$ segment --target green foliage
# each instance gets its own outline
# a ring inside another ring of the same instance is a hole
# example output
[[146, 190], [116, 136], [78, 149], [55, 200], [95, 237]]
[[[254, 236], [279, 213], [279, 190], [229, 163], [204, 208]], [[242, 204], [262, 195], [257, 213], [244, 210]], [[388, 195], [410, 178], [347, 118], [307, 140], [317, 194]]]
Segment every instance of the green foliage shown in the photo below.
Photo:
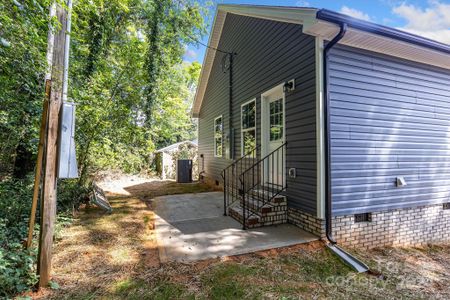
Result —
[[58, 185], [58, 193], [57, 197], [58, 205], [58, 210], [60, 214], [61, 219], [61, 223], [63, 223], [64, 219], [62, 216], [63, 213], [67, 212], [71, 212], [75, 209], [78, 209], [81, 204], [89, 202], [89, 194], [92, 190], [92, 182], [89, 181], [86, 185], [80, 185], [76, 179], [64, 180], [59, 180]]
[[[182, 58], [187, 45], [205, 33], [204, 20], [208, 7], [193, 0], [74, 0], [72, 15], [71, 46], [69, 76], [69, 99], [77, 103], [76, 122], [76, 143], [80, 178], [75, 180], [62, 180], [58, 182], [58, 212], [70, 212], [87, 199], [92, 179], [98, 170], [119, 169], [126, 172], [136, 172], [148, 169], [154, 150], [172, 143], [195, 138], [197, 128], [189, 113], [197, 80], [200, 72], [200, 63], [183, 63]], [[46, 56], [48, 24], [60, 27], [56, 20], [49, 20], [48, 13], [49, 0], [24, 0], [20, 1], [0, 1], [0, 292], [0, 297], [13, 294], [29, 288], [36, 280], [31, 263], [35, 252], [22, 251], [20, 245], [26, 235], [32, 195], [32, 177], [21, 178], [33, 169], [37, 149], [44, 91], [44, 80], [47, 67]], [[71, 220], [60, 217], [58, 222], [62, 226]], [[23, 171], [16, 173], [17, 168]]]
[[19, 2], [15, 1], [0, 1], [0, 142], [0, 174], [11, 170], [15, 161], [16, 149], [20, 145], [28, 151], [35, 152], [37, 143], [33, 140], [37, 138], [39, 116], [41, 112], [41, 104], [43, 91], [44, 73], [46, 65], [45, 57], [47, 29], [47, 0], [28, 0]]
[[182, 58], [186, 43], [192, 42], [191, 37], [199, 37], [204, 31], [203, 15], [207, 11], [194, 1], [186, 0], [144, 1], [140, 0], [90, 1], [75, 2], [74, 12], [73, 49], [71, 56], [71, 75], [70, 96], [77, 104], [77, 147], [81, 172], [80, 182], [85, 182], [89, 176], [99, 170], [110, 169], [120, 169], [126, 172], [136, 172], [149, 168], [151, 156], [155, 149], [183, 140], [195, 138], [196, 126], [189, 113], [200, 68], [200, 63], [183, 63]]
[[[0, 181], [0, 298], [10, 296], [30, 289], [37, 281], [35, 264], [37, 251], [34, 246], [29, 250], [24, 250], [23, 243], [27, 236], [29, 217], [31, 206], [33, 183], [33, 177], [29, 176], [22, 180], [10, 179]], [[60, 181], [58, 193], [58, 213], [57, 224], [55, 230], [55, 236], [57, 237], [62, 228], [71, 223], [72, 219], [71, 214], [73, 207], [86, 200], [90, 187], [80, 188], [75, 180]], [[36, 224], [34, 233], [36, 238], [40, 228]], [[39, 213], [37, 217], [37, 223], [39, 220]]]
[[[37, 254], [35, 249], [29, 251], [23, 250], [22, 244], [15, 242], [16, 243], [11, 243], [6, 246], [0, 247], [0, 298], [9, 296], [29, 290], [31, 286], [37, 283], [37, 277], [34, 266], [36, 254]], [[0, 232], [4, 232], [6, 228], [1, 228], [2, 224], [0, 224]]]
[[28, 221], [31, 206], [32, 188], [32, 178], [28, 177], [24, 180], [6, 180], [0, 183], [0, 298], [27, 290], [38, 280], [35, 274], [34, 262], [36, 255], [36, 250], [34, 249], [27, 251], [23, 249], [22, 240], [27, 235]]
[[8, 229], [6, 232], [2, 230], [0, 234], [0, 244], [18, 241], [17, 237], [22, 237], [26, 236], [27, 228], [27, 223], [31, 207], [32, 191], [32, 184], [33, 182], [31, 177], [28, 177], [24, 180], [19, 180], [11, 179], [0, 182], [0, 224], [3, 224], [3, 229]]
[[[209, 11], [206, 4], [191, 0], [165, 0], [161, 1], [127, 0], [82, 0], [73, 2], [69, 84], [69, 98], [77, 104], [76, 142], [81, 175], [80, 183], [85, 184], [89, 176], [101, 169], [121, 169], [127, 172], [135, 172], [148, 169], [152, 152], [157, 148], [195, 137], [197, 127], [189, 113], [200, 68], [200, 63], [186, 63], [181, 60], [188, 43], [193, 43], [205, 33], [204, 19]], [[5, 141], [0, 144], [0, 176], [10, 173], [17, 164], [16, 156], [23, 164], [23, 157], [28, 157], [27, 170], [32, 169], [32, 156], [36, 154], [43, 95], [43, 84], [46, 67], [46, 46], [48, 26], [48, 6], [51, 0], [27, 0], [21, 2], [5, 1], [0, 4], [0, 140]]]

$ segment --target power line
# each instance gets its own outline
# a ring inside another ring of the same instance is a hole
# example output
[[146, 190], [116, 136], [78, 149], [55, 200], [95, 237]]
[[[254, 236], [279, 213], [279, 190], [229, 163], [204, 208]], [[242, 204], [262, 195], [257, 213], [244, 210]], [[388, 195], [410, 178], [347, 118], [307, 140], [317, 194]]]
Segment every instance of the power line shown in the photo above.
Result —
[[216, 51], [226, 54], [230, 54], [231, 55], [236, 53], [226, 51], [207, 45], [200, 41], [190, 35], [186, 33], [185, 33], [187, 37], [188, 37], [195, 42], [205, 47], [213, 50]]

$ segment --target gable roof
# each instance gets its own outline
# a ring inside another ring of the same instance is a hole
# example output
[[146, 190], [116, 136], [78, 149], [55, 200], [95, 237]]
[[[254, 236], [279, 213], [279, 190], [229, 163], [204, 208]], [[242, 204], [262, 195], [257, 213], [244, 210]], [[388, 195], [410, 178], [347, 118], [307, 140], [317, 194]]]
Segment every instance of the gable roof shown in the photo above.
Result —
[[208, 44], [210, 48], [207, 48], [192, 109], [193, 116], [198, 117], [217, 50], [210, 49], [218, 47], [224, 23], [228, 13], [244, 16], [303, 25], [302, 29], [305, 34], [316, 36], [324, 40], [331, 40], [339, 31], [339, 24], [345, 22], [348, 26], [348, 31], [339, 43], [350, 46], [406, 59], [443, 68], [450, 69], [450, 45], [445, 44], [389, 27], [358, 19], [329, 10], [323, 9], [300, 7], [245, 5], [228, 5], [222, 4], [217, 7], [214, 21], [209, 38]]
[[168, 153], [172, 152], [178, 149], [179, 146], [183, 144], [189, 144], [192, 146], [197, 147], [198, 145], [198, 144], [197, 140], [190, 141], [189, 140], [180, 142], [158, 149], [156, 152], [157, 153], [163, 152]]

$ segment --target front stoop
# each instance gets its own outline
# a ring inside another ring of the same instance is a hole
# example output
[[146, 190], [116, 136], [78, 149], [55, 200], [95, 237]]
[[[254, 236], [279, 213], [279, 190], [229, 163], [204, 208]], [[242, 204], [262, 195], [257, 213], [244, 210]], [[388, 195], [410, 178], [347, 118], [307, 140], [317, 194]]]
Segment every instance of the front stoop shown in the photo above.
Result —
[[[258, 198], [265, 193], [256, 191], [249, 198], [245, 200], [245, 206], [250, 211], [250, 215], [246, 218], [246, 228], [253, 228], [287, 223], [287, 200], [286, 196], [278, 195], [269, 202], [263, 205], [262, 206], [263, 201]], [[235, 203], [228, 208], [228, 214], [240, 223], [243, 224], [243, 201], [241, 200]]]

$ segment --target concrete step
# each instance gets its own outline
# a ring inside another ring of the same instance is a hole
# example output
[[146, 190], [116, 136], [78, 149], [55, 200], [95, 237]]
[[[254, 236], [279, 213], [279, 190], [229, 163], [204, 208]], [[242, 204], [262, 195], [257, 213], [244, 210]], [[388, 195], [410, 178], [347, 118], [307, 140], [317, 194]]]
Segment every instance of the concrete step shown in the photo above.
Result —
[[[234, 204], [228, 208], [228, 214], [240, 223], [243, 224], [243, 210], [242, 206], [236, 203]], [[246, 218], [246, 227], [249, 228], [253, 228], [260, 227], [262, 226], [261, 221], [260, 223], [261, 217], [259, 215], [255, 214], [252, 215]]]
[[[263, 217], [270, 213], [275, 212], [286, 212], [287, 210], [287, 202], [285, 201], [281, 203], [271, 203], [273, 202], [266, 203], [265, 204], [263, 200], [256, 198], [250, 196], [245, 199], [245, 206], [247, 208], [251, 211]], [[242, 206], [244, 205], [244, 202], [241, 198], [240, 203], [241, 207]]]
[[[274, 193], [260, 189], [257, 189], [253, 190], [248, 194], [252, 196], [252, 198], [257, 198], [261, 200], [265, 200], [270, 199], [270, 203], [273, 204], [278, 205], [276, 204], [282, 205], [286, 205], [287, 203], [287, 198], [285, 195], [279, 194], [275, 196], [272, 196], [277, 193]], [[230, 190], [229, 188], [228, 193], [231, 199], [232, 194], [235, 197], [240, 197], [240, 195], [239, 190], [235, 189]]]
[[252, 195], [257, 198], [264, 199], [262, 200], [271, 199], [270, 202], [274, 204], [279, 204], [284, 205], [282, 204], [287, 204], [287, 197], [281, 194], [275, 195], [278, 191], [274, 191], [274, 192], [262, 189], [256, 189], [252, 191]]

